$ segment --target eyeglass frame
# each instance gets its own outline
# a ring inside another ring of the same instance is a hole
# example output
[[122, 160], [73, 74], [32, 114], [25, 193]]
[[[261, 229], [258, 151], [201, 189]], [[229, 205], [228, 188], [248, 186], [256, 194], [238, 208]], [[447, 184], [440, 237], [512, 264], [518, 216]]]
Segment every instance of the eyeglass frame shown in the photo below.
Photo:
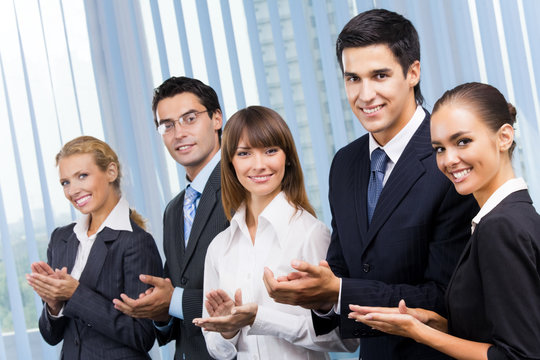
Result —
[[[157, 130], [159, 134], [163, 136], [170, 132], [174, 128], [176, 128], [176, 122], [181, 126], [191, 126], [197, 123], [199, 116], [204, 113], [208, 113], [211, 111], [207, 109], [203, 111], [197, 111], [199, 112], [193, 111], [189, 112], [182, 115], [176, 120], [172, 119], [166, 119], [162, 124], [156, 109], [156, 119], [158, 119], [158, 123]], [[191, 115], [196, 115], [193, 121], [188, 123], [184, 121], [184, 117]], [[166, 122], [172, 122], [173, 126], [169, 131], [165, 128]], [[164, 130], [160, 130], [160, 128], [163, 129]]]

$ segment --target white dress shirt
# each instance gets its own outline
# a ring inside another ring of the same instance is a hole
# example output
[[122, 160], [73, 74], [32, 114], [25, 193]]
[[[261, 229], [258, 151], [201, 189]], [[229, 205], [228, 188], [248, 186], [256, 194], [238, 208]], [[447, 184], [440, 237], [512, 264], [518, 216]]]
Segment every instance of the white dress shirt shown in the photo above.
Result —
[[527, 185], [523, 178], [514, 178], [507, 181], [496, 190], [488, 199], [482, 207], [477, 215], [473, 218], [472, 222], [471, 231], [471, 235], [474, 231], [476, 226], [481, 220], [485, 216], [490, 212], [502, 201], [508, 196], [514, 192], [528, 189]]
[[[255, 240], [253, 244], [245, 220], [246, 209], [244, 205], [237, 211], [231, 221], [230, 227], [217, 235], [208, 248], [205, 262], [204, 285], [204, 294], [213, 289], [224, 289], [234, 300], [234, 293], [240, 287], [242, 291], [242, 300], [244, 304], [252, 302], [258, 304], [258, 310], [253, 325], [242, 328], [234, 338], [228, 340], [222, 337], [220, 333], [203, 331], [210, 355], [218, 359], [232, 359], [235, 355], [239, 359], [328, 359], [328, 355], [323, 351], [353, 351], [358, 345], [357, 339], [342, 341], [336, 329], [327, 335], [316, 336], [313, 328], [310, 311], [301, 307], [275, 303], [269, 296], [262, 279], [264, 267], [269, 267], [276, 276], [286, 275], [294, 269], [289, 265], [294, 258], [314, 264], [325, 258], [330, 239], [330, 233], [326, 226], [306, 211], [298, 211], [288, 202], [283, 192], [275, 197], [259, 216]], [[203, 317], [209, 317], [207, 310], [203, 306]]]

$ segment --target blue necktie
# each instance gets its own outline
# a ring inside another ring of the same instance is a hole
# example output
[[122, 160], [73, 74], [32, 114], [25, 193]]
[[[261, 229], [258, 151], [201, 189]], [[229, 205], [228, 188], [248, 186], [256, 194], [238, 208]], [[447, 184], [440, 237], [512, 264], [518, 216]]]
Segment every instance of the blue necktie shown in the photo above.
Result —
[[188, 185], [189, 186], [185, 189], [183, 209], [184, 217], [184, 237], [185, 245], [187, 248], [187, 243], [189, 238], [195, 215], [196, 211], [196, 200], [200, 197], [200, 193]]
[[371, 157], [371, 172], [368, 187], [368, 199], [367, 203], [368, 217], [368, 223], [370, 223], [381, 192], [382, 192], [384, 175], [386, 170], [386, 166], [388, 159], [387, 155], [381, 148], [377, 148], [372, 152]]

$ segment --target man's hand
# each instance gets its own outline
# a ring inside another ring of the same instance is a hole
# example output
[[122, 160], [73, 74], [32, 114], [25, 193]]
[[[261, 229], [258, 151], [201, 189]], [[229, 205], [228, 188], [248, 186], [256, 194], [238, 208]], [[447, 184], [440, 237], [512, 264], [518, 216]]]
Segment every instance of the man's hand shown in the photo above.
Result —
[[140, 294], [137, 299], [133, 299], [125, 294], [120, 295], [121, 299], [114, 299], [113, 302], [116, 309], [134, 318], [148, 318], [157, 321], [166, 322], [170, 320], [169, 312], [169, 308], [174, 289], [170, 279], [141, 274], [139, 278], [144, 283], [153, 286], [153, 287]]
[[258, 306], [256, 303], [242, 304], [242, 298], [241, 289], [237, 289], [234, 302], [230, 298], [225, 291], [220, 289], [211, 291], [207, 295], [207, 299], [205, 305], [210, 317], [206, 318], [197, 318], [193, 320], [194, 324], [208, 331], [220, 332], [223, 337], [227, 339], [234, 337], [239, 330], [245, 326], [252, 325], [256, 317]]
[[328, 312], [338, 300], [340, 288], [340, 279], [334, 275], [326, 261], [321, 260], [318, 266], [294, 259], [290, 265], [299, 272], [293, 272], [285, 276], [284, 275], [275, 280], [273, 272], [265, 266], [263, 280], [269, 294], [276, 302], [294, 305], [299, 305], [305, 308], [319, 310], [322, 312]]

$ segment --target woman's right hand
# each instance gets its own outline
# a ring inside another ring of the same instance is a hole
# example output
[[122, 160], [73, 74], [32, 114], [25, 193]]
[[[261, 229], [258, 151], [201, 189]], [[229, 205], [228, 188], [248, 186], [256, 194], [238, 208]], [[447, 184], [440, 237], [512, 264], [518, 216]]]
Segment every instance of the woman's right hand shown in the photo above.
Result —
[[[41, 291], [39, 287], [33, 286], [29, 276], [27, 273], [27, 281], [29, 285], [33, 287], [34, 290], [47, 305], [50, 314], [54, 315], [58, 315], [63, 305], [63, 301], [56, 300], [48, 296], [45, 292]], [[49, 276], [54, 278], [58, 278], [58, 275], [54, 271], [47, 263], [42, 261], [38, 261], [31, 264], [32, 273], [40, 274], [45, 276]]]

